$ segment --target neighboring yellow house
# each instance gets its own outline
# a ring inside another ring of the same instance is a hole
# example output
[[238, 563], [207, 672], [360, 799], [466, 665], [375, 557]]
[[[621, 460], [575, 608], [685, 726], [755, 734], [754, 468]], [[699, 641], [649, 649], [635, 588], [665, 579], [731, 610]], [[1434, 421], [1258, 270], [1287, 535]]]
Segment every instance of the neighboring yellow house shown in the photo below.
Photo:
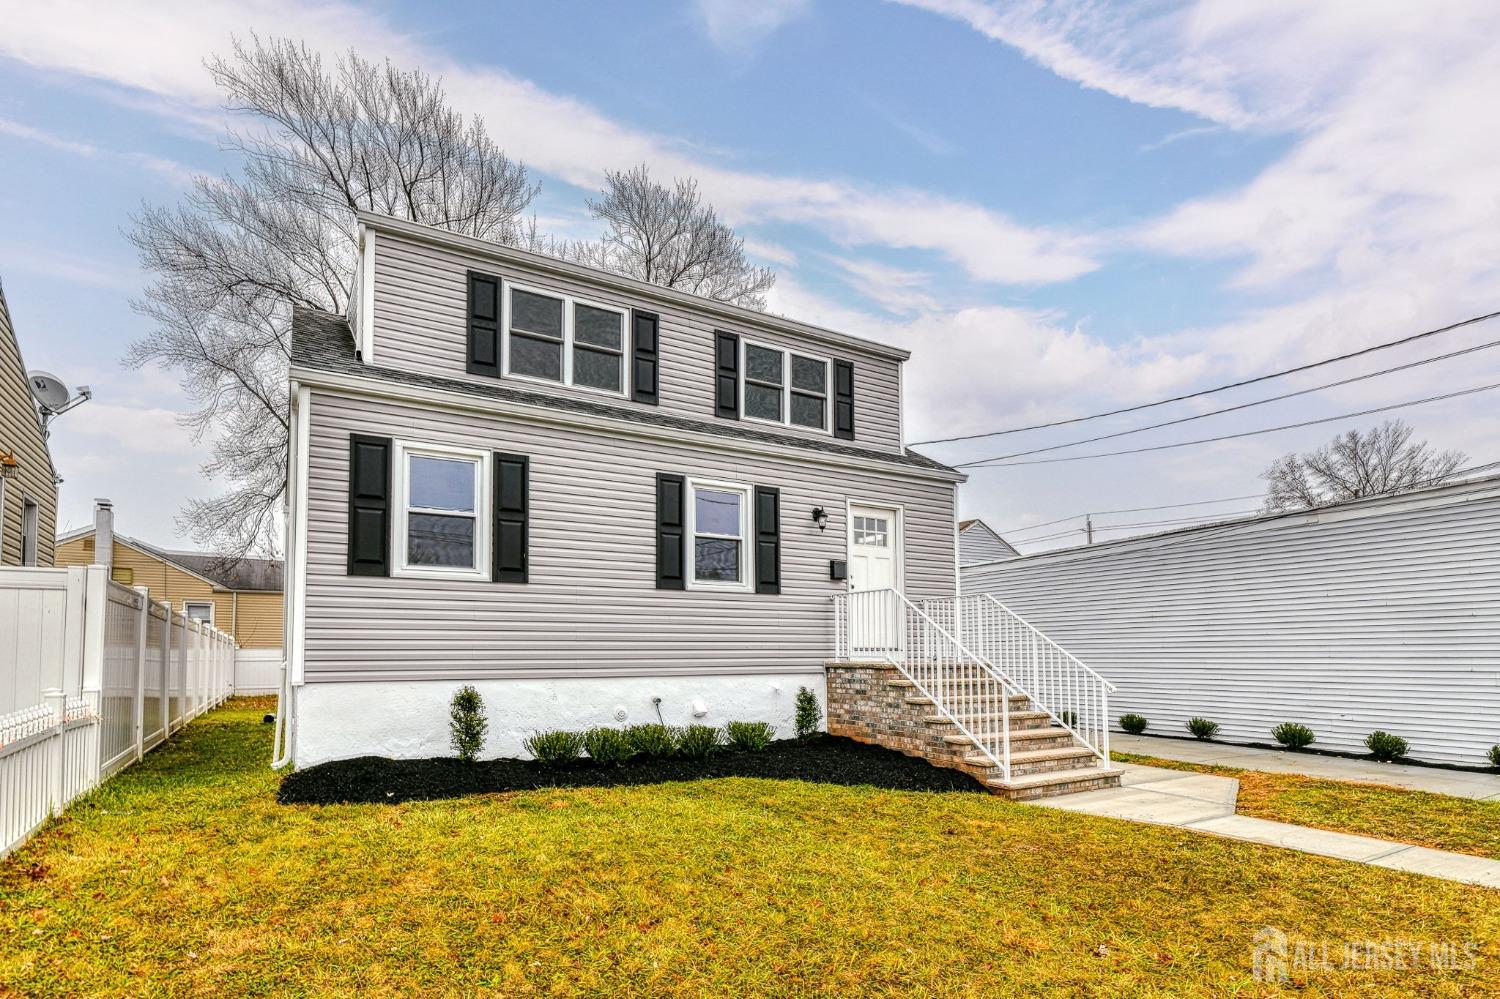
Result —
[[[169, 601], [174, 611], [207, 621], [232, 635], [243, 649], [279, 649], [283, 642], [282, 564], [279, 560], [243, 559], [228, 565], [216, 556], [163, 550], [117, 533], [114, 537], [112, 578], [126, 585], [146, 587], [154, 600]], [[91, 526], [57, 538], [54, 563], [59, 567], [95, 564], [95, 529]]]
[[26, 372], [3, 293], [0, 288], [0, 566], [32, 565], [47, 566], [53, 565], [53, 540], [57, 501], [57, 479], [29, 386]]

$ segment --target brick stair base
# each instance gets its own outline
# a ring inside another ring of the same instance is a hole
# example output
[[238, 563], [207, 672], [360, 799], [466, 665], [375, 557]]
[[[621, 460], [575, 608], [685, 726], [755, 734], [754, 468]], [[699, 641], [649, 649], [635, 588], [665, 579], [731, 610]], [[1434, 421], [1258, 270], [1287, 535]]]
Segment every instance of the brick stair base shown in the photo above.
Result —
[[924, 696], [892, 664], [876, 662], [830, 662], [826, 664], [828, 691], [827, 722], [830, 733], [926, 759], [931, 764], [967, 772], [992, 792], [1018, 801], [1119, 785], [1120, 771], [1099, 760], [1091, 750], [1078, 746], [1072, 734], [1056, 725], [1046, 712], [1033, 710], [1025, 696], [1011, 697], [1009, 707], [1011, 735], [1011, 781], [1002, 781], [1000, 769], [976, 750], [975, 744], [937, 711], [931, 699]]

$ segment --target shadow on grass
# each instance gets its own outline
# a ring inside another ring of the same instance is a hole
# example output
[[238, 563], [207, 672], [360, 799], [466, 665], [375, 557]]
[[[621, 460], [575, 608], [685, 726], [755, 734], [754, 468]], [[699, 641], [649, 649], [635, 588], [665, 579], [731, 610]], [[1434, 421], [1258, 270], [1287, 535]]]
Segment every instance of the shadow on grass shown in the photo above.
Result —
[[464, 763], [454, 758], [408, 760], [367, 757], [321, 764], [286, 776], [277, 797], [284, 804], [386, 803], [451, 798], [476, 794], [556, 788], [629, 786], [732, 777], [766, 778], [896, 790], [983, 793], [985, 789], [969, 775], [896, 752], [842, 738], [826, 736], [803, 741], [779, 740], [761, 752], [722, 751], [704, 759], [633, 760], [621, 766], [600, 766], [584, 761], [562, 766], [510, 759]]

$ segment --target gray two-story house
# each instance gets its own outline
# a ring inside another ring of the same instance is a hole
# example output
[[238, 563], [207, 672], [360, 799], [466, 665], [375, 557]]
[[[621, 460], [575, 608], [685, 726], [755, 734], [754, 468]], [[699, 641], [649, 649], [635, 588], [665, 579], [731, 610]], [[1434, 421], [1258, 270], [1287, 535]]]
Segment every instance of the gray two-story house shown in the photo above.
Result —
[[835, 654], [835, 595], [852, 590], [896, 590], [914, 600], [956, 594], [956, 471], [903, 447], [902, 349], [384, 216], [362, 215], [358, 283], [348, 317], [297, 312], [292, 342], [292, 452], [288, 533], [286, 747], [297, 766], [367, 754], [400, 757], [446, 755], [448, 700], [462, 682], [477, 686], [490, 708], [489, 756], [522, 755], [521, 739], [537, 729], [643, 722], [766, 720], [788, 735], [798, 687], [825, 694], [824, 663]]

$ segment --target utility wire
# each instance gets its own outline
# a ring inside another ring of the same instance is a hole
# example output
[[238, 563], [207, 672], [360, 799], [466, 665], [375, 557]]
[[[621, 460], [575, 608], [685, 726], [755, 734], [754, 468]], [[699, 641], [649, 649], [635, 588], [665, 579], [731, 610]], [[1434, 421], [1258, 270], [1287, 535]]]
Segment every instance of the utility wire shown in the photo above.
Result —
[[1446, 326], [1375, 345], [1345, 354], [1239, 381], [1155, 401], [1090, 415], [1002, 430], [916, 442], [912, 446], [946, 443], [1006, 435], [1071, 424], [1138, 411], [1188, 399], [1217, 393], [1309, 370], [1420, 340], [1495, 318], [1500, 315], [1500, 310], [1463, 320]]
[[1389, 368], [1283, 394], [1199, 414], [1191, 415], [1155, 424], [1115, 432], [1094, 437], [995, 457], [990, 459], [975, 459], [980, 461], [1001, 460], [1028, 456], [1121, 437], [1189, 422], [1283, 400], [1346, 385], [1499, 346], [1500, 339], [1487, 343]]
[[1091, 516], [1100, 516], [1123, 513], [1145, 512], [1168, 509], [1173, 509], [1235, 501], [1261, 498], [1262, 494], [1253, 494], [1218, 499], [1135, 508], [1126, 508], [1082, 513], [1052, 521], [1006, 531], [997, 532], [1004, 536], [1022, 533], [1080, 518]]
[[1500, 382], [1487, 385], [1329, 417], [1208, 438], [1138, 448], [1060, 457], [1032, 459], [1021, 461], [1003, 461], [997, 457], [956, 464], [957, 468], [985, 467], [990, 468], [1065, 462], [1097, 458], [1145, 453], [1238, 439], [1317, 425], [1471, 395], [1500, 388]]
[[[1198, 523], [1204, 521], [1213, 521], [1245, 516], [1261, 512], [1257, 509], [1187, 517], [1158, 519], [1141, 522], [1114, 524], [1094, 524], [1092, 529], [1096, 532], [1100, 531], [1166, 525]], [[1033, 544], [1052, 539], [1084, 532], [1087, 528], [1079, 527], [1039, 537], [1022, 539], [1022, 543]]]

